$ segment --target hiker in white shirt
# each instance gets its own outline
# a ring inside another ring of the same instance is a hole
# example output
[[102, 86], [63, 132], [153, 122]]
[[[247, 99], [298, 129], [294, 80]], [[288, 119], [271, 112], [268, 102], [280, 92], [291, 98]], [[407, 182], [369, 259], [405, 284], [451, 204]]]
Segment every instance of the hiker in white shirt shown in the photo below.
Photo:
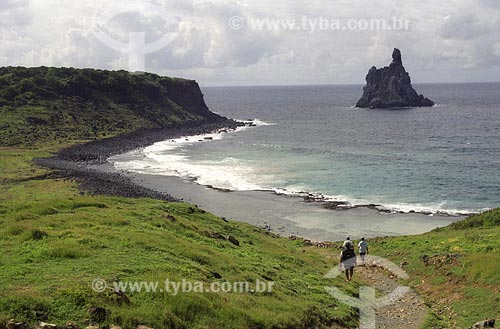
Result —
[[368, 243], [366, 242], [364, 237], [362, 237], [361, 240], [358, 245], [361, 264], [363, 267], [365, 264], [365, 255], [368, 254]]

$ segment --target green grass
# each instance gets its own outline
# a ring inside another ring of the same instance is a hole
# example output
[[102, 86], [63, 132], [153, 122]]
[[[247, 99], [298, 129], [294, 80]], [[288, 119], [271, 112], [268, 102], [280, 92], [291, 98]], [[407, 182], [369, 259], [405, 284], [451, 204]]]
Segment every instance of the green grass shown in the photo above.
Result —
[[416, 289], [432, 307], [435, 314], [428, 317], [425, 328], [447, 327], [468, 328], [477, 321], [487, 318], [499, 318], [500, 311], [500, 209], [495, 209], [479, 215], [474, 215], [467, 219], [444, 228], [440, 228], [422, 235], [372, 239], [370, 243], [370, 249], [373, 253], [387, 258], [397, 263], [408, 262], [405, 269], [410, 276], [410, 285]]
[[38, 67], [34, 68], [14, 67], [0, 67], [0, 145], [9, 146], [42, 146], [53, 142], [65, 143], [82, 139], [107, 137], [144, 128], [170, 127], [189, 122], [199, 122], [219, 117], [209, 111], [204, 102], [203, 96], [196, 81], [160, 76], [148, 73], [137, 75], [122, 71], [110, 71], [86, 69]]
[[[81, 324], [88, 318], [87, 309], [93, 305], [106, 308], [110, 313], [104, 324], [119, 324], [128, 329], [143, 324], [158, 328], [279, 328], [312, 327], [335, 323], [351, 327], [356, 325], [356, 311], [336, 302], [324, 289], [325, 285], [336, 284], [352, 295], [356, 295], [358, 283], [347, 288], [340, 277], [333, 283], [323, 277], [333, 265], [336, 252], [303, 246], [300, 242], [280, 238], [261, 229], [245, 224], [225, 221], [194, 206], [183, 203], [170, 203], [157, 200], [81, 195], [74, 183], [59, 179], [45, 179], [42, 175], [48, 171], [35, 167], [30, 161], [31, 157], [49, 155], [52, 149], [39, 150], [3, 148], [0, 152], [3, 181], [0, 198], [0, 319], [7, 320], [11, 318], [33, 324], [44, 320], [62, 325], [67, 321], [75, 321]], [[141, 292], [127, 293], [130, 305], [111, 293], [97, 293], [91, 289], [92, 280], [101, 278], [109, 282], [142, 281], [186, 280], [203, 282], [274, 281], [272, 293], [181, 293], [177, 295]], [[234, 236], [241, 244], [237, 247], [228, 240], [217, 238], [217, 234]], [[223, 279], [216, 279], [216, 272]]]

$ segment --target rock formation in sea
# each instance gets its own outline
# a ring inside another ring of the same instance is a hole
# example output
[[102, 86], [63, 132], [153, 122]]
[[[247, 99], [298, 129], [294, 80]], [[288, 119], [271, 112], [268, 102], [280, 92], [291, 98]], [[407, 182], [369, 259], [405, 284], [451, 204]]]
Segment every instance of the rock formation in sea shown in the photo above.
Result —
[[409, 107], [429, 107], [434, 105], [435, 103], [422, 95], [419, 95], [412, 87], [410, 77], [403, 66], [400, 50], [395, 48], [392, 55], [393, 60], [390, 66], [377, 69], [374, 65], [369, 71], [366, 77], [366, 82], [361, 99], [357, 102], [356, 107], [365, 108], [386, 108]]

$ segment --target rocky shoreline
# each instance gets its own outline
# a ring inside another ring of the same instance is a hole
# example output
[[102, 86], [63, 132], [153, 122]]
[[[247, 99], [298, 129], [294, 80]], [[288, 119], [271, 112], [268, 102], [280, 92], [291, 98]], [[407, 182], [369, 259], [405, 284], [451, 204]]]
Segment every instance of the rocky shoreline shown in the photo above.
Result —
[[427, 211], [422, 211], [410, 210], [407, 212], [400, 210], [389, 209], [379, 204], [365, 204], [353, 205], [347, 201], [336, 201], [320, 200], [316, 201], [322, 203], [322, 207], [328, 209], [341, 211], [359, 208], [365, 208], [375, 210], [382, 213], [402, 213], [400, 214], [408, 213], [412, 214], [416, 213], [424, 215], [436, 215], [450, 217], [469, 216], [474, 214], [472, 213], [461, 213], [453, 214], [445, 212], [439, 211], [435, 212]]
[[126, 175], [116, 172], [99, 170], [93, 167], [106, 164], [110, 156], [123, 153], [147, 146], [163, 140], [179, 138], [184, 136], [205, 134], [217, 131], [230, 131], [242, 126], [251, 124], [234, 121], [230, 119], [223, 118], [215, 121], [181, 125], [174, 128], [150, 129], [143, 129], [133, 132], [120, 135], [106, 139], [98, 140], [71, 146], [60, 151], [54, 157], [34, 159], [34, 163], [55, 171], [48, 176], [52, 178], [60, 178], [76, 180], [82, 193], [88, 193], [94, 195], [108, 195], [128, 197], [142, 197], [170, 201], [182, 201], [167, 194], [144, 187], [134, 182]]
[[81, 144], [77, 144], [64, 149], [59, 152], [55, 158], [62, 160], [76, 162], [84, 162], [88, 163], [101, 164], [105, 163], [110, 156], [123, 153], [151, 145], [157, 142], [165, 140], [178, 138], [184, 136], [205, 134], [224, 129], [230, 130], [249, 124], [221, 117], [220, 119], [202, 122], [189, 123], [170, 128], [147, 129], [143, 129], [109, 138], [97, 140]]
[[[369, 204], [353, 204], [348, 201], [338, 201], [329, 199], [321, 194], [318, 194], [306, 192], [300, 192], [295, 196], [302, 198], [304, 202], [320, 204], [323, 208], [336, 211], [345, 211], [360, 208], [364, 208], [374, 210], [383, 213], [391, 214], [395, 213], [404, 214], [420, 214], [429, 216], [434, 215], [446, 217], [457, 217], [474, 215], [474, 213], [450, 213], [439, 211], [434, 212], [422, 210], [423, 211], [415, 210], [410, 210], [406, 212], [401, 210], [397, 210], [388, 208], [383, 205], [371, 203]], [[274, 192], [279, 195], [286, 195], [286, 194]]]

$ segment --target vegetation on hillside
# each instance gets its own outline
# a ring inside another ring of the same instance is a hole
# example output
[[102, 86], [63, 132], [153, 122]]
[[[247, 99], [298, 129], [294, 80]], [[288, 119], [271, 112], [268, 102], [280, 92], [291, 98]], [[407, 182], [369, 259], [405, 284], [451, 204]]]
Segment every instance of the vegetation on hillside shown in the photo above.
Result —
[[429, 317], [426, 328], [468, 328], [477, 321], [489, 318], [498, 318], [500, 311], [500, 209], [494, 209], [481, 214], [474, 215], [464, 220], [422, 235], [384, 238], [380, 238], [370, 241], [370, 249], [373, 253], [388, 258], [401, 265], [410, 275], [410, 285], [416, 289], [426, 300], [433, 310], [433, 315]]
[[[2, 188], [0, 193], [0, 325], [10, 319], [35, 324], [42, 321], [63, 325], [71, 320], [82, 326], [89, 317], [88, 308], [92, 306], [103, 307], [107, 312], [106, 317], [94, 323], [120, 325], [124, 328], [134, 328], [140, 324], [158, 328], [308, 328], [335, 325], [342, 327], [355, 327], [357, 322], [357, 311], [341, 304], [326, 293], [324, 286], [334, 284], [354, 296], [359, 288], [359, 282], [347, 286], [341, 277], [334, 282], [322, 277], [333, 267], [333, 261], [319, 253], [318, 248], [305, 246], [300, 242], [282, 238], [256, 227], [219, 218], [192, 205], [147, 199], [84, 195], [78, 189], [76, 183], [61, 179], [50, 179], [43, 175], [48, 171], [33, 165], [30, 159], [49, 155], [54, 149], [34, 149], [0, 148], [0, 167]], [[110, 283], [117, 280], [123, 282], [176, 281], [226, 282], [249, 281], [274, 282], [271, 292], [188, 293], [132, 292], [123, 297], [109, 291], [98, 293], [92, 289], [92, 281], [100, 277]], [[331, 252], [336, 260], [337, 252]]]
[[39, 67], [35, 68], [11, 67], [0, 67], [0, 145], [12, 146], [17, 145], [30, 145], [58, 141], [63, 141], [104, 137], [143, 128], [169, 127], [188, 122], [204, 121], [219, 118], [206, 107], [199, 87], [195, 81], [160, 76], [148, 73], [135, 75], [125, 71], [109, 71], [90, 69], [58, 68]]
[[[0, 68], [0, 251], [0, 327], [11, 318], [33, 325], [43, 321], [63, 325], [68, 321], [75, 321], [82, 328], [92, 316], [87, 310], [92, 307], [105, 308], [105, 316], [94, 317], [93, 322], [102, 326], [113, 324], [132, 329], [140, 324], [158, 328], [303, 328], [333, 326], [352, 327], [357, 325], [356, 311], [335, 301], [323, 287], [333, 283], [323, 277], [334, 264], [312, 247], [305, 246], [299, 241], [291, 241], [252, 226], [221, 219], [192, 205], [148, 199], [87, 195], [78, 188], [77, 183], [66, 179], [52, 178], [49, 170], [35, 165], [32, 160], [39, 157], [46, 157], [77, 140], [100, 138], [142, 128], [169, 127], [184, 123], [220, 120], [219, 116], [208, 111], [195, 81], [160, 77], [152, 74], [132, 75], [126, 72], [43, 68]], [[126, 292], [120, 296], [109, 289], [100, 293], [92, 289], [92, 281], [98, 278], [111, 282], [158, 282], [161, 286], [165, 280], [211, 283], [236, 282], [273, 282], [272, 291], [256, 292], [214, 292], [206, 293]], [[353, 296], [357, 292], [356, 286], [347, 286], [339, 277], [337, 285]]]

